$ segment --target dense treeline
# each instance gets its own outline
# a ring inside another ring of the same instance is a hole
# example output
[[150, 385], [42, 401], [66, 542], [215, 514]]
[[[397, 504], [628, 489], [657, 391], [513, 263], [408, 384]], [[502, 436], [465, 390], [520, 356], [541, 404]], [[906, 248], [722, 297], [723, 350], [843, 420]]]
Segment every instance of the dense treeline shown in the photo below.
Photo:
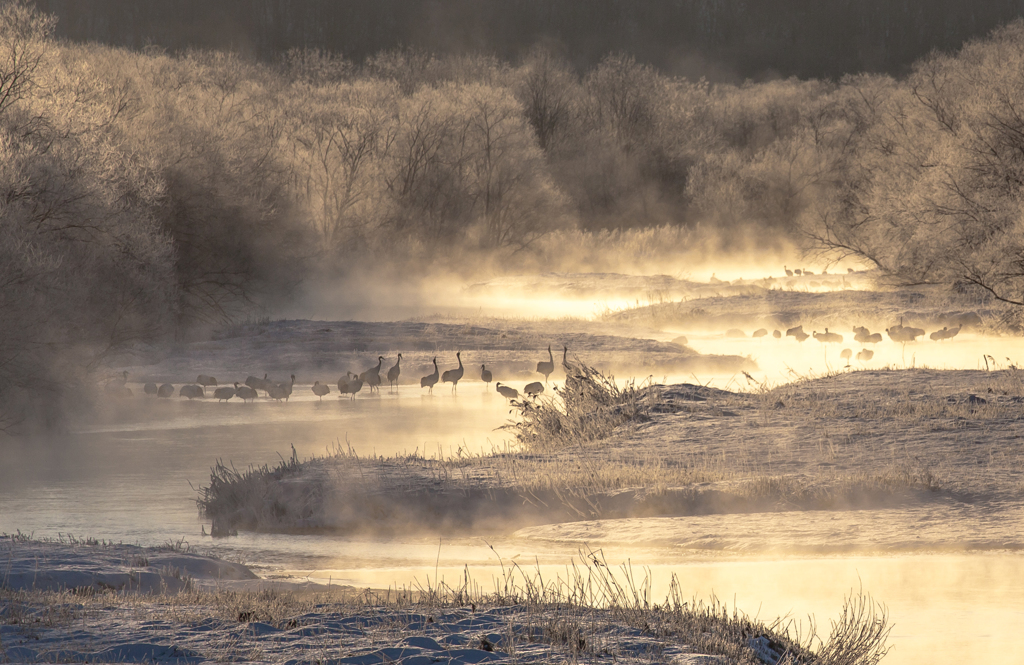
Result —
[[550, 51], [536, 48], [514, 63], [481, 56], [436, 56], [414, 49], [383, 51], [356, 63], [318, 50], [294, 50], [270, 64], [215, 50], [177, 54], [55, 42], [54, 19], [18, 1], [0, 4], [0, 393], [10, 423], [41, 395], [81, 395], [64, 391], [130, 345], [188, 333], [199, 325], [232, 319], [289, 294], [306, 279], [384, 271], [411, 275], [433, 266], [453, 270], [579, 267], [580, 255], [597, 264], [618, 249], [656, 259], [690, 249], [752, 242], [764, 250], [791, 241], [832, 256], [853, 255], [903, 282], [973, 283], [1012, 303], [1024, 303], [1024, 243], [1020, 207], [1024, 165], [1024, 23], [1014, 23], [950, 56], [933, 54], [902, 80], [864, 73], [837, 82], [786, 80], [736, 86], [670, 77], [626, 54], [612, 54], [582, 73]]
[[191, 48], [232, 49], [270, 62], [291, 48], [317, 48], [339, 53], [358, 61], [381, 51], [410, 46], [438, 54], [484, 53], [514, 61], [536, 43], [557, 44], [580, 71], [592, 68], [609, 52], [627, 52], [664, 72], [696, 78], [711, 71], [717, 80], [757, 78], [773, 75], [836, 79], [847, 73], [876, 72], [900, 75], [933, 49], [950, 50], [1024, 14], [1022, 0], [904, 0], [898, 3], [887, 0], [758, 0], [752, 3], [733, 0], [359, 0], [222, 0], [213, 3], [202, 0], [41, 0], [40, 7], [61, 17], [57, 33], [70, 39], [139, 48], [153, 43], [172, 50]]

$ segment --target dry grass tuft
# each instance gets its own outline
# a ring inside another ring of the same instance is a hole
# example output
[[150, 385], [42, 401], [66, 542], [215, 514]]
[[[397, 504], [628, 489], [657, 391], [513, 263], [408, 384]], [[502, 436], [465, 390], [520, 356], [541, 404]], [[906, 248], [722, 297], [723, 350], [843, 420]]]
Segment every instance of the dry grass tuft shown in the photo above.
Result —
[[211, 535], [216, 537], [236, 534], [237, 528], [257, 528], [264, 524], [301, 521], [313, 515], [323, 495], [323, 478], [310, 480], [310, 464], [300, 462], [293, 445], [291, 457], [272, 468], [268, 465], [252, 466], [242, 471], [227, 466], [219, 459], [211, 470], [210, 485], [199, 488], [197, 503], [201, 516], [211, 519]]
[[513, 432], [524, 449], [531, 452], [547, 452], [580, 445], [604, 438], [622, 424], [649, 420], [650, 410], [659, 398], [659, 389], [648, 381], [639, 385], [632, 381], [627, 382], [623, 388], [619, 388], [613, 377], [609, 377], [577, 360], [566, 365], [566, 380], [562, 388], [554, 388], [555, 396], [518, 400], [511, 402], [518, 411], [519, 420], [508, 425], [506, 429]]

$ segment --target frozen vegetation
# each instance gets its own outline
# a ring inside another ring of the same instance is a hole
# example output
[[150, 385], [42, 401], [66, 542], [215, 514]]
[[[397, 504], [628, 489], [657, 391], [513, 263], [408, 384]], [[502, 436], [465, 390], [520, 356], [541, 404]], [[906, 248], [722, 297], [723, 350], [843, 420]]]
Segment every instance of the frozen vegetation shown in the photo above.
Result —
[[889, 622], [883, 608], [863, 594], [851, 596], [827, 636], [799, 635], [788, 622], [766, 624], [733, 611], [716, 601], [706, 604], [682, 598], [677, 585], [662, 602], [653, 602], [647, 580], [626, 567], [614, 571], [597, 553], [583, 552], [567, 579], [549, 580], [514, 567], [488, 591], [467, 576], [457, 585], [429, 585], [400, 589], [302, 588], [259, 581], [245, 567], [189, 552], [187, 547], [140, 548], [93, 541], [68, 540], [40, 542], [18, 535], [0, 538], [5, 551], [7, 576], [0, 588], [0, 655], [8, 662], [159, 662], [182, 663], [231, 662], [375, 664], [380, 663], [501, 663], [604, 662], [645, 663], [655, 661], [692, 664], [721, 663], [873, 663], [884, 654]]
[[[521, 444], [502, 453], [478, 456], [362, 458], [345, 450], [302, 462], [294, 457], [275, 468], [233, 469], [218, 465], [200, 499], [200, 508], [219, 534], [238, 529], [401, 533], [417, 529], [489, 533], [548, 523], [693, 515], [763, 513], [760, 524], [776, 524], [769, 538], [743, 532], [705, 542], [687, 531], [687, 521], [659, 522], [658, 538], [698, 549], [790, 550], [812, 552], [1021, 548], [1018, 525], [1024, 496], [1024, 454], [1016, 433], [1024, 394], [1018, 369], [992, 372], [916, 370], [858, 371], [739, 394], [695, 385], [610, 387], [590, 369], [576, 364], [577, 371], [588, 371], [583, 389], [570, 380], [557, 397], [519, 402], [520, 419], [512, 427]], [[836, 534], [833, 526], [789, 511], [870, 511], [886, 528]], [[928, 529], [909, 529], [916, 522], [930, 522]]]

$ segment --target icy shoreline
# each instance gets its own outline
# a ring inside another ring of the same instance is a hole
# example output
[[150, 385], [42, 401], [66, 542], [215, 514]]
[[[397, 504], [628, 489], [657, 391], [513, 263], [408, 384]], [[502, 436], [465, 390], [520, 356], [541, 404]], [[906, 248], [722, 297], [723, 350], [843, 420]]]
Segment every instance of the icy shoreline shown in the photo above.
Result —
[[[589, 582], [574, 580], [575, 591], [534, 586], [528, 579], [500, 594], [482, 594], [468, 586], [380, 592], [317, 588], [289, 589], [259, 579], [244, 566], [171, 548], [145, 548], [92, 541], [42, 542], [16, 536], [3, 536], [0, 542], [9, 559], [0, 593], [0, 660], [7, 662], [163, 662], [184, 664], [233, 661], [284, 663], [504, 663], [589, 662], [613, 657], [619, 662], [725, 663], [750, 661], [775, 662], [787, 647], [802, 652], [802, 648], [753, 620], [726, 617], [718, 606], [691, 608], [676, 599], [657, 609], [628, 599], [632, 586], [623, 587], [600, 568], [596, 573], [606, 589], [600, 596], [578, 594]], [[143, 572], [160, 565], [160, 573]]]

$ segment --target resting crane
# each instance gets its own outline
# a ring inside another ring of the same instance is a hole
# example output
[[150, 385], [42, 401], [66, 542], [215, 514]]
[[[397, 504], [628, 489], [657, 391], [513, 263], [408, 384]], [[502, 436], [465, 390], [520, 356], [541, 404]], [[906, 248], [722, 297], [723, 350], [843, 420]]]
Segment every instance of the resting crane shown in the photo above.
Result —
[[497, 392], [507, 399], [512, 400], [518, 398], [519, 394], [517, 390], [498, 382], [496, 385]]

